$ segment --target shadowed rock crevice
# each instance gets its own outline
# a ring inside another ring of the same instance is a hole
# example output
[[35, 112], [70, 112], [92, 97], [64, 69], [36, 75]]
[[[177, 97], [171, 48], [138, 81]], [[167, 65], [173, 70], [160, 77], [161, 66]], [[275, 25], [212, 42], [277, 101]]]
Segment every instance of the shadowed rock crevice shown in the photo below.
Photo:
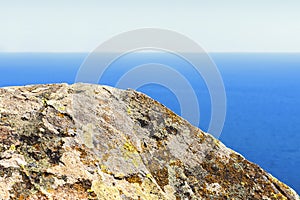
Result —
[[237, 153], [227, 148], [217, 139], [193, 126], [158, 102], [141, 93], [131, 90], [121, 90], [105, 86], [84, 84], [67, 85], [63, 84], [54, 84], [19, 87], [9, 87], [0, 89], [0, 199], [124, 199], [255, 199], [299, 199], [298, 195], [290, 188], [282, 183], [255, 164], [250, 162]]

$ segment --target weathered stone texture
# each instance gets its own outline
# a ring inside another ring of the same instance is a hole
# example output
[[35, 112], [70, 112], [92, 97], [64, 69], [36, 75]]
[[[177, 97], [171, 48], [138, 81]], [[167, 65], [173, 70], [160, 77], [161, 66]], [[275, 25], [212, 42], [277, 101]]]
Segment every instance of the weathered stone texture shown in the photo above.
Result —
[[282, 183], [255, 164], [251, 163], [237, 153], [227, 148], [218, 140], [194, 127], [159, 103], [143, 94], [130, 90], [120, 90], [106, 86], [82, 84], [67, 85], [63, 84], [55, 84], [20, 87], [9, 87], [0, 89], [0, 199], [134, 199], [265, 199], [299, 199], [298, 195], [290, 188]]

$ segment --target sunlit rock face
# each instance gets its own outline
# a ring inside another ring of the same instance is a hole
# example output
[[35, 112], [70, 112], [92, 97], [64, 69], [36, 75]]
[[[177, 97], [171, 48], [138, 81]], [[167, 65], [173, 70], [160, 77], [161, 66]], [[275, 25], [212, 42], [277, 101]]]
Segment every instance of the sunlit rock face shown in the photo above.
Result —
[[251, 163], [235, 152], [227, 148], [219, 141], [208, 134], [191, 125], [159, 103], [145, 95], [132, 90], [121, 90], [105, 86], [84, 84], [66, 85], [62, 84], [0, 88], [0, 199], [134, 199], [269, 199], [299, 199], [298, 195], [290, 188], [282, 183], [255, 164]]

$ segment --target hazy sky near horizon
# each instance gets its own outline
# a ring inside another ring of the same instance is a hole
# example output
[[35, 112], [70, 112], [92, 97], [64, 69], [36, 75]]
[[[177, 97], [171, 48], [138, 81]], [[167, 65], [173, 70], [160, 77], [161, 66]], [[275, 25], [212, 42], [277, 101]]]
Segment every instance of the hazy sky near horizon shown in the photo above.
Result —
[[246, 52], [251, 51], [270, 52], [300, 52], [300, 0], [252, 0], [244, 1], [230, 0], [226, 1], [218, 0], [203, 1], [199, 0], [169, 0], [161, 1], [157, 0], [147, 1], [135, 0], [121, 1], [113, 0], [109, 1], [93, 0], [84, 1], [68, 0], [56, 0], [48, 1], [28, 0], [24, 1], [20, 0], [0, 0], [0, 52], [90, 52], [103, 42], [113, 36], [126, 31], [147, 27], [169, 29], [183, 34], [194, 40], [209, 52]]

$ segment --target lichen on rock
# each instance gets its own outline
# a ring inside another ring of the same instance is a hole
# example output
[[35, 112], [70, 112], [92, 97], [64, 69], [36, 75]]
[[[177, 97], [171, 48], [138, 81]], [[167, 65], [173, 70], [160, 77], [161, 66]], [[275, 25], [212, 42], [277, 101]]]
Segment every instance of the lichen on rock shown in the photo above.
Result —
[[193, 126], [158, 102], [141, 93], [131, 90], [121, 90], [105, 86], [85, 84], [52, 84], [18, 87], [0, 88], [0, 199], [299, 199], [298, 195], [290, 188], [265, 171], [257, 165], [248, 161], [241, 155], [225, 147], [221, 142], [210, 135]]

